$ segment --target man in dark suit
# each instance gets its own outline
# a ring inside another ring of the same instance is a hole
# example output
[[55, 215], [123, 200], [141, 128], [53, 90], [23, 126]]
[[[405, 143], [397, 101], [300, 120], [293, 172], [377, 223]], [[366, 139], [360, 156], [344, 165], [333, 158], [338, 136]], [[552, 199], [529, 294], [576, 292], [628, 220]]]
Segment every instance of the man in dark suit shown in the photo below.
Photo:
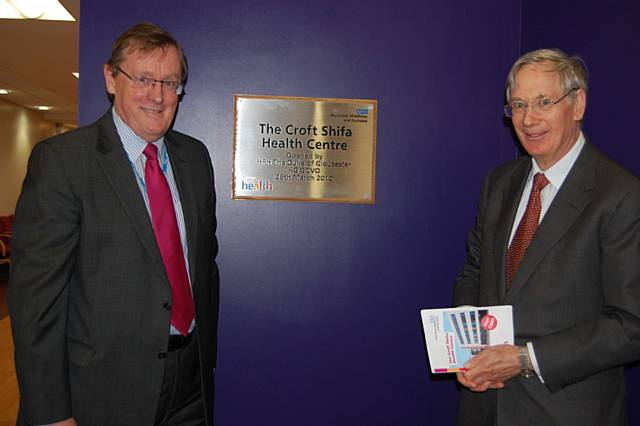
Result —
[[18, 424], [103, 425], [212, 425], [218, 298], [218, 273], [215, 261], [217, 251], [213, 171], [207, 149], [201, 142], [170, 129], [187, 74], [187, 64], [181, 47], [169, 33], [154, 24], [144, 23], [130, 28], [115, 42], [110, 60], [104, 66], [105, 83], [114, 107], [95, 123], [39, 143], [33, 150], [16, 213], [13, 253], [14, 267], [9, 288], [9, 305], [15, 345], [15, 356], [21, 399]]
[[626, 403], [623, 365], [640, 357], [640, 184], [637, 178], [598, 151], [581, 133], [581, 123], [586, 108], [587, 74], [583, 61], [556, 50], [544, 49], [527, 53], [515, 62], [508, 78], [506, 115], [510, 117], [519, 140], [528, 154], [491, 171], [486, 178], [480, 200], [476, 223], [469, 236], [467, 261], [455, 282], [454, 305], [513, 305], [516, 344], [491, 347], [482, 351], [466, 364], [467, 371], [458, 374], [461, 391], [457, 421], [460, 426], [487, 425], [581, 425], [626, 425]]

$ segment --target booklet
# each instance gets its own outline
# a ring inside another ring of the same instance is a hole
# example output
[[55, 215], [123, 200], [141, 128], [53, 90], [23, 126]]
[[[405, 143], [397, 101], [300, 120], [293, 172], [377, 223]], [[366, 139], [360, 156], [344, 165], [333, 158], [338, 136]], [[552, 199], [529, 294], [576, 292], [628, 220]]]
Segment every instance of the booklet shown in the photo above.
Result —
[[465, 307], [421, 310], [421, 315], [430, 366], [432, 373], [448, 373], [465, 371], [463, 365], [474, 355], [486, 347], [494, 345], [514, 343], [514, 338], [512, 312], [512, 306], [508, 305], [480, 307]]

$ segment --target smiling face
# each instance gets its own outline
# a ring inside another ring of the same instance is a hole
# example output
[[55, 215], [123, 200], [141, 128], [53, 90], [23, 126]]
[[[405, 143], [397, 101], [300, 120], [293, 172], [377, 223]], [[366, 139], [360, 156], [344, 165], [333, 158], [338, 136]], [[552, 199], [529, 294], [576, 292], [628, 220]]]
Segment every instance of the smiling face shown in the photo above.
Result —
[[[134, 87], [134, 83], [120, 71], [114, 76], [110, 67], [105, 64], [104, 69], [105, 82], [108, 93], [114, 95], [114, 106], [117, 114], [136, 134], [148, 142], [156, 141], [165, 134], [174, 119], [178, 102], [178, 96], [174, 90], [163, 89], [161, 84], [157, 83], [147, 88]], [[182, 73], [180, 55], [175, 47], [170, 46], [166, 48], [158, 48], [149, 52], [130, 49], [123, 62], [118, 66], [132, 77], [148, 77], [156, 80], [173, 81], [181, 81]]]
[[531, 105], [543, 98], [558, 100], [566, 93], [559, 74], [553, 70], [549, 64], [542, 63], [524, 66], [515, 76], [515, 83], [512, 89], [510, 102], [517, 101], [526, 102], [529, 106], [524, 112], [513, 116], [512, 120], [515, 131], [524, 149], [534, 158], [541, 169], [546, 170], [566, 155], [576, 142], [580, 131], [580, 121], [583, 117], [586, 104], [586, 96], [584, 91], [580, 89], [552, 107], [550, 111], [538, 113], [532, 111]]

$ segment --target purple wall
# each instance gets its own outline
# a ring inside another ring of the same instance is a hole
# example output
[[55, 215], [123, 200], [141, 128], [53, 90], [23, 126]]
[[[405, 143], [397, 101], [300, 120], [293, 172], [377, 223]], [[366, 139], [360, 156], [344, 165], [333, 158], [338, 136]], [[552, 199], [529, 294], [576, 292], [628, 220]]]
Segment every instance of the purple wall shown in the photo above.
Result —
[[640, 63], [640, 2], [634, 0], [596, 1], [572, 0], [560, 2], [555, 0], [524, 0], [523, 4], [522, 37], [522, 52], [544, 47], [556, 47], [568, 53], [580, 55], [587, 63], [590, 74], [590, 87], [584, 127], [585, 132], [598, 147], [631, 170], [640, 174], [640, 146], [636, 140], [640, 93], [640, 86], [637, 82]]
[[[110, 1], [82, 0], [80, 118], [84, 124], [97, 118], [106, 108], [101, 68], [117, 35], [137, 21], [150, 20], [167, 27], [183, 44], [192, 70], [175, 128], [204, 140], [211, 152], [217, 179], [222, 298], [217, 383], [216, 418], [218, 425], [409, 425], [451, 425], [457, 394], [452, 380], [429, 377], [418, 309], [450, 305], [452, 283], [464, 260], [466, 235], [473, 221], [482, 178], [490, 168], [515, 156], [514, 143], [502, 120], [504, 77], [519, 51], [520, 1], [496, 0], [492, 9], [474, 0], [447, 0], [368, 2], [328, 0], [322, 2], [266, 1]], [[255, 94], [379, 99], [376, 205], [231, 201], [233, 94]]]
[[[570, 54], [577, 54], [584, 58], [590, 71], [590, 86], [587, 111], [584, 126], [585, 132], [599, 148], [637, 174], [640, 174], [640, 145], [637, 140], [637, 130], [640, 93], [640, 87], [637, 83], [640, 66], [640, 3], [635, 0], [620, 0], [608, 2], [575, 0], [560, 2], [553, 0], [523, 0], [522, 39], [522, 52], [544, 47], [557, 47]], [[629, 425], [640, 425], [640, 367], [636, 365], [627, 371]]]

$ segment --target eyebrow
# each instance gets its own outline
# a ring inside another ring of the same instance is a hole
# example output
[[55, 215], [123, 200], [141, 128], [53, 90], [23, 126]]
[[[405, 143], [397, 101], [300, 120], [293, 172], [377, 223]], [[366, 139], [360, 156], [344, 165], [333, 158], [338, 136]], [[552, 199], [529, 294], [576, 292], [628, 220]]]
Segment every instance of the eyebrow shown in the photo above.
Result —
[[149, 71], [141, 71], [137, 73], [134, 74], [137, 76], [152, 78], [152, 79], [160, 81], [181, 81], [181, 77], [180, 74], [169, 74], [168, 76], [161, 78], [156, 79], [153, 75], [153, 72]]
[[[553, 97], [542, 93], [533, 99], [536, 99], [553, 98]], [[524, 101], [525, 99], [518, 97], [511, 96], [511, 101], [516, 100]]]

